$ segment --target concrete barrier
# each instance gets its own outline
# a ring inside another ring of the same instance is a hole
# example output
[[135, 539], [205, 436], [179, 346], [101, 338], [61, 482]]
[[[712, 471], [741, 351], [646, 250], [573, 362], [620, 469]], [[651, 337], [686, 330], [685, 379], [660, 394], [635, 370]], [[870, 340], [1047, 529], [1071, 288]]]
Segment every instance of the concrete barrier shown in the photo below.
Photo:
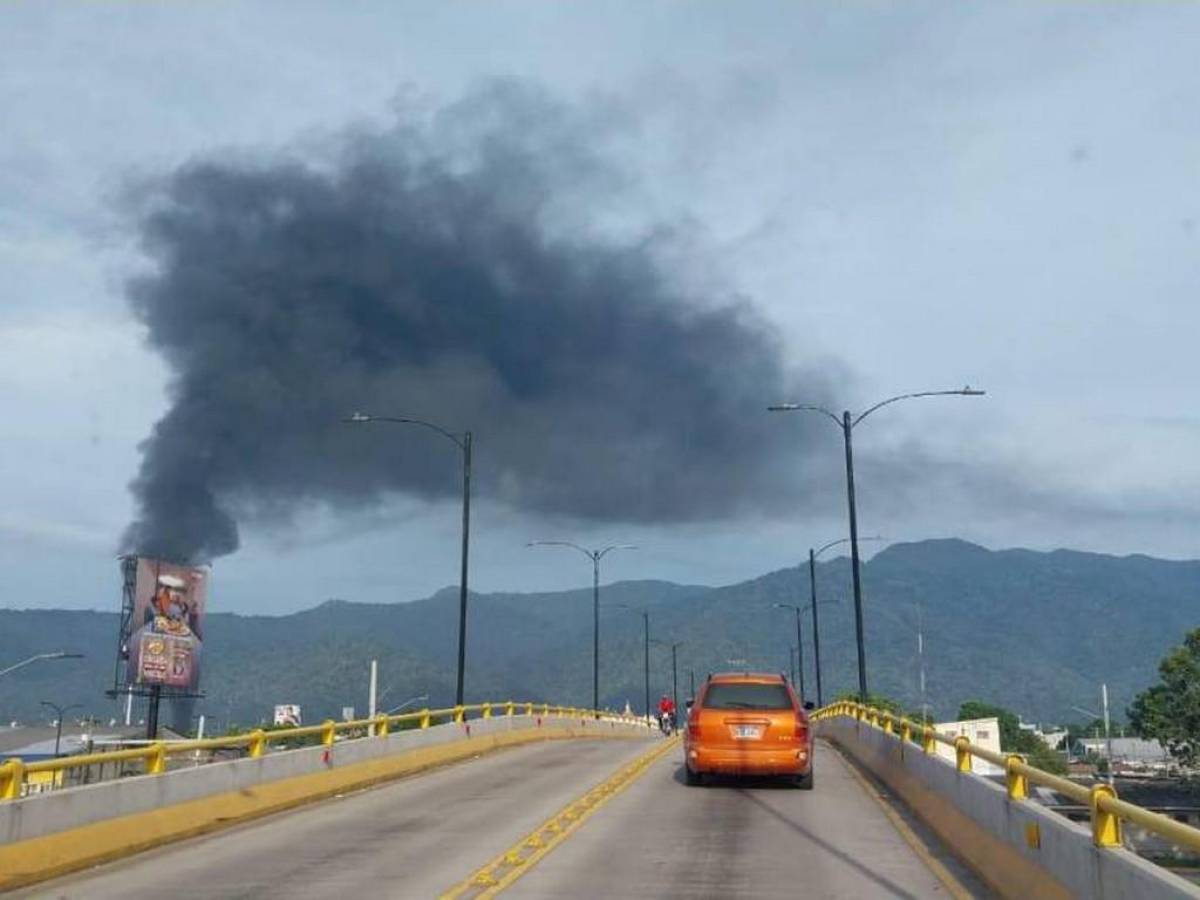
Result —
[[1081, 897], [1116, 900], [1200, 897], [1200, 888], [1122, 848], [1101, 848], [1094, 845], [1090, 829], [1028, 800], [1011, 800], [1003, 787], [977, 775], [957, 771], [954, 765], [863, 721], [841, 716], [821, 720], [816, 733], [836, 745], [899, 796], [933, 831], [997, 893], [1008, 898], [1060, 898]]
[[506, 716], [442, 725], [322, 746], [270, 753], [262, 757], [209, 763], [160, 775], [144, 775], [58, 791], [0, 804], [0, 890], [10, 889], [229, 825], [504, 747], [544, 740], [571, 738], [651, 738], [649, 729], [613, 721], [533, 716]]

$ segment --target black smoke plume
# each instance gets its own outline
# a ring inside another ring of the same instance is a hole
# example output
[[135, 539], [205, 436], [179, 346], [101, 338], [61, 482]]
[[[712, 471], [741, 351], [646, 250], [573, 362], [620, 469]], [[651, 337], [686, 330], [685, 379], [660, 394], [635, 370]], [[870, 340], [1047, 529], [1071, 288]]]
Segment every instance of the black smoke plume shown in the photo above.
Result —
[[523, 510], [605, 521], [668, 523], [712, 519], [797, 503], [801, 425], [767, 415], [763, 407], [778, 398], [825, 396], [822, 377], [788, 371], [772, 332], [743, 302], [689, 286], [661, 264], [657, 239], [604, 238], [593, 220], [629, 182], [592, 147], [603, 125], [525, 89], [494, 85], [421, 120], [403, 115], [394, 127], [350, 130], [318, 156], [227, 156], [195, 161], [137, 192], [136, 224], [152, 270], [129, 287], [133, 306], [170, 370], [169, 409], [146, 442], [134, 489], [140, 513], [123, 538], [127, 549], [182, 560], [210, 559], [238, 548], [238, 519], [277, 521], [309, 503], [348, 509], [394, 492], [434, 499], [458, 496], [453, 447], [422, 429], [342, 423], [353, 410], [429, 419], [451, 430], [475, 432], [478, 494]]

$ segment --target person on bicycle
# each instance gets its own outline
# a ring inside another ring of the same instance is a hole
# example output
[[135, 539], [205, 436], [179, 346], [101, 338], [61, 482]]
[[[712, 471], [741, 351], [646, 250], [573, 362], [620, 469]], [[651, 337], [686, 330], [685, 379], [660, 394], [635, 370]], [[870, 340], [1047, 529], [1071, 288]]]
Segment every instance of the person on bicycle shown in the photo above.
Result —
[[660, 700], [658, 706], [660, 722], [660, 726], [665, 733], [669, 733], [673, 732], [675, 724], [675, 703], [668, 695], [664, 694]]

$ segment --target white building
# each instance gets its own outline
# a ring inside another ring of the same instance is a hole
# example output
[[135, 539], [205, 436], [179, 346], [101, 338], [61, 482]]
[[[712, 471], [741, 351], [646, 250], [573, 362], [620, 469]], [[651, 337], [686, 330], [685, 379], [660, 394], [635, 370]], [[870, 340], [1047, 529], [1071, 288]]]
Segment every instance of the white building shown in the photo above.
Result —
[[[935, 723], [934, 728], [942, 736], [951, 739], [961, 736], [965, 737], [974, 745], [997, 753], [1001, 753], [999, 720], [994, 717], [981, 719]], [[1004, 775], [1003, 768], [975, 757], [972, 761], [973, 772], [983, 775]], [[953, 764], [957, 760], [954, 748], [938, 741], [936, 753]]]

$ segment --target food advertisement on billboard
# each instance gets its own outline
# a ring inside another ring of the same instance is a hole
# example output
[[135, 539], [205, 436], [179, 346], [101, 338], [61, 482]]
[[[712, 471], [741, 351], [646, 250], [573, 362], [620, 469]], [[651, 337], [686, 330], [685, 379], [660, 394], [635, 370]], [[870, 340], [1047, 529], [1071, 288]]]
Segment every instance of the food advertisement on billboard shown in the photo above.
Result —
[[156, 685], [194, 692], [199, 687], [208, 569], [184, 566], [147, 558], [138, 558], [134, 600], [128, 645], [128, 680], [130, 684]]

